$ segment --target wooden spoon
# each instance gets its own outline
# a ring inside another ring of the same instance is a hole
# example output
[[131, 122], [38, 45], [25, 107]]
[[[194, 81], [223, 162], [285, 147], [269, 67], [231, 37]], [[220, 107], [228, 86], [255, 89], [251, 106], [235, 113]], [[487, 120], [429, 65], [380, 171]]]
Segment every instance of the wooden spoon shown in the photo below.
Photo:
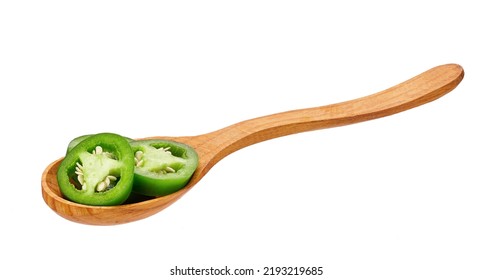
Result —
[[257, 118], [241, 122], [207, 134], [183, 137], [147, 137], [154, 138], [169, 139], [188, 144], [196, 150], [200, 158], [198, 167], [191, 180], [186, 187], [175, 193], [166, 196], [155, 198], [145, 197], [136, 199], [123, 205], [115, 206], [90, 206], [74, 203], [63, 198], [57, 184], [56, 173], [62, 158], [55, 161], [46, 168], [42, 175], [42, 195], [47, 205], [59, 215], [71, 221], [87, 224], [98, 225], [113, 225], [131, 222], [148, 217], [162, 210], [180, 198], [196, 184], [219, 160], [240, 149], [259, 142], [291, 134], [346, 125], [391, 115], [432, 101], [444, 95], [454, 89], [463, 80], [464, 72], [462, 67], [456, 64], [446, 64], [431, 69], [419, 75], [393, 87], [375, 94], [349, 101], [325, 106], [289, 111]]

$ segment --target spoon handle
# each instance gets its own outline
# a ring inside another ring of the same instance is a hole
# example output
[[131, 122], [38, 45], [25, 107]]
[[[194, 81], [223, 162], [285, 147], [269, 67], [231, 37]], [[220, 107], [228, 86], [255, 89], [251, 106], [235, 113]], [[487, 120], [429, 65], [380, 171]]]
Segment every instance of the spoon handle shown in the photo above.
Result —
[[201, 136], [206, 140], [201, 147], [209, 151], [212, 158], [210, 160], [212, 165], [229, 154], [244, 147], [260, 142], [282, 136], [303, 132], [346, 125], [383, 117], [410, 109], [432, 101], [444, 95], [454, 89], [461, 81], [464, 75], [462, 67], [456, 64], [446, 64], [431, 69], [402, 83], [377, 93], [350, 101], [318, 107], [289, 111], [247, 120]]

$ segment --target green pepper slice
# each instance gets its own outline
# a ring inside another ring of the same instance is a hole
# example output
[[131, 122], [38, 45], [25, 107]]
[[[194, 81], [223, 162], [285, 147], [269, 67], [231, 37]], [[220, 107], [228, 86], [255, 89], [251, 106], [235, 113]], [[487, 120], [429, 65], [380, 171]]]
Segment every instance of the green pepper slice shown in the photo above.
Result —
[[106, 206], [122, 204], [129, 196], [132, 190], [133, 179], [134, 175], [134, 158], [132, 150], [127, 139], [119, 135], [111, 133], [100, 133], [86, 137], [70, 149], [61, 163], [57, 172], [57, 178], [60, 190], [65, 197], [72, 201], [83, 204], [90, 205]]
[[134, 153], [134, 160], [135, 164], [133, 192], [148, 196], [161, 196], [173, 193], [186, 186], [198, 166], [198, 156], [194, 149], [185, 144], [167, 140], [153, 139], [147, 140], [137, 140], [130, 143]]

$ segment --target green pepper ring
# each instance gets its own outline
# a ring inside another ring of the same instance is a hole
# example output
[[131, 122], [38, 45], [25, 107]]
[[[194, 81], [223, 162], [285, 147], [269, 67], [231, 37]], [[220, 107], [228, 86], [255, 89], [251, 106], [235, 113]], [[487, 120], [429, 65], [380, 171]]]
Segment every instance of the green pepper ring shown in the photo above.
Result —
[[[60, 189], [63, 195], [71, 201], [88, 205], [103, 206], [118, 205], [123, 203], [129, 196], [132, 190], [133, 179], [134, 175], [134, 158], [132, 150], [127, 139], [117, 134], [109, 133], [99, 133], [87, 137], [71, 148], [62, 161], [57, 172], [57, 178]], [[101, 191], [97, 191], [97, 183], [102, 180], [109, 177], [113, 181], [111, 188], [107, 188]], [[84, 173], [83, 177], [87, 184], [78, 183], [77, 172], [82, 173], [78, 163], [82, 168]], [[100, 150], [100, 154], [93, 155], [93, 151]], [[113, 158], [103, 155], [108, 152]], [[91, 169], [93, 173], [85, 170]]]
[[[195, 150], [191, 147], [185, 144], [169, 140], [153, 139], [137, 140], [129, 143], [134, 152], [136, 165], [134, 171], [134, 177], [133, 192], [148, 196], [164, 196], [175, 192], [185, 187], [194, 173], [198, 165], [198, 156]], [[141, 156], [138, 155], [139, 151], [143, 152]], [[142, 167], [138, 162], [143, 161]], [[163, 155], [163, 153], [168, 153], [168, 155]]]

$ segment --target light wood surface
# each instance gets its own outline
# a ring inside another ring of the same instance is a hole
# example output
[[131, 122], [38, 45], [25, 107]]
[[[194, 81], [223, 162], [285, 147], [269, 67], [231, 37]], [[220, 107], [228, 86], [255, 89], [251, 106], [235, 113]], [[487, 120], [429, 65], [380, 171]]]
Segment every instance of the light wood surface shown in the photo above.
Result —
[[42, 175], [42, 195], [47, 205], [59, 215], [69, 220], [80, 223], [96, 225], [112, 225], [126, 223], [142, 219], [157, 213], [176, 201], [200, 181], [215, 164], [223, 158], [240, 149], [253, 144], [279, 137], [297, 133], [352, 124], [391, 115], [432, 101], [444, 95], [454, 89], [463, 80], [464, 72], [461, 66], [456, 64], [448, 64], [435, 67], [400, 84], [378, 93], [350, 101], [318, 107], [290, 111], [257, 118], [241, 122], [207, 134], [183, 137], [169, 137], [159, 136], [146, 138], [155, 138], [168, 139], [185, 143], [193, 147], [199, 155], [199, 165], [190, 182], [185, 188], [175, 193], [163, 197], [140, 199], [135, 202], [117, 206], [88, 206], [71, 202], [63, 198], [59, 190], [56, 178], [56, 172], [62, 158], [55, 161], [46, 168]]

